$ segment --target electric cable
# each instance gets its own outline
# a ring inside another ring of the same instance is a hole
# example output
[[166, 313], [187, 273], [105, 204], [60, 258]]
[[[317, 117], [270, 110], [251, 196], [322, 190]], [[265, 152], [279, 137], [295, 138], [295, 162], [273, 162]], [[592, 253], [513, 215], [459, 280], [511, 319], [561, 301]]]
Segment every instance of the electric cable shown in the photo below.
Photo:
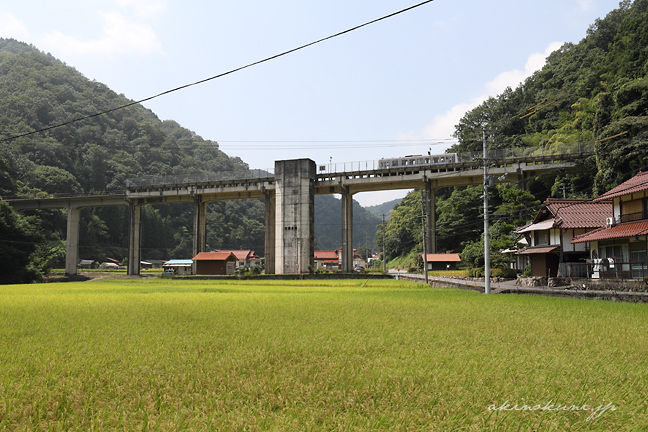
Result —
[[92, 118], [132, 106], [181, 90], [232, 74], [251, 67], [279, 58], [325, 41], [332, 39], [395, 16], [430, 3], [435, 0], [426, 0], [419, 3], [389, 14], [326, 37], [317, 40], [280, 53], [216, 75], [191, 83], [180, 86], [137, 101], [133, 101], [126, 104], [65, 122], [37, 130], [1, 139], [0, 142], [3, 142], [50, 130], [80, 121]]

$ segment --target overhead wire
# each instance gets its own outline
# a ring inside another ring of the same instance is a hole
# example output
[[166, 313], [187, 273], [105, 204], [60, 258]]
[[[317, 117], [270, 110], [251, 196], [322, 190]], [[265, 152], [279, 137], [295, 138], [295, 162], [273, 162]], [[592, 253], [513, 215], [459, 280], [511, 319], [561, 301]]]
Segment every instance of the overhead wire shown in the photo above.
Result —
[[280, 53], [210, 77], [174, 88], [145, 98], [92, 114], [76, 118], [65, 122], [50, 126], [37, 130], [1, 139], [0, 142], [3, 142], [43, 132], [64, 126], [69, 124], [103, 115], [135, 105], [143, 103], [168, 94], [194, 86], [229, 75], [254, 66], [279, 58], [331, 39], [341, 36], [359, 29], [395, 16], [432, 2], [435, 0], [424, 0], [424, 1], [378, 18], [328, 36]]

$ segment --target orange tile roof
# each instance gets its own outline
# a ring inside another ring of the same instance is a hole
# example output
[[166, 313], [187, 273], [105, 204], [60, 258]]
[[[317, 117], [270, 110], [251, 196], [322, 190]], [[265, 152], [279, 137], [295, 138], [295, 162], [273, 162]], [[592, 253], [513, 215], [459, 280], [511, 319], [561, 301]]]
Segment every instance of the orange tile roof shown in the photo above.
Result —
[[249, 258], [253, 258], [254, 254], [254, 251], [250, 250], [220, 250], [216, 249], [212, 251], [214, 252], [225, 253], [233, 253], [239, 261], [240, 260], [245, 260]]
[[572, 243], [578, 243], [621, 238], [627, 238], [637, 236], [642, 236], [648, 234], [648, 220], [639, 221], [619, 224], [609, 228], [601, 228], [575, 237]]
[[314, 251], [314, 255], [315, 259], [322, 260], [338, 260], [338, 255], [336, 251]]
[[225, 261], [231, 259], [236, 259], [236, 257], [233, 253], [229, 252], [201, 252], [191, 259], [194, 261]]
[[[426, 258], [427, 262], [460, 262], [461, 260], [459, 254], [453, 253], [449, 253], [445, 254], [426, 254]], [[421, 259], [423, 254], [420, 254]]]
[[598, 201], [606, 199], [610, 199], [621, 196], [643, 191], [648, 190], [648, 172], [640, 172], [635, 176], [618, 186], [603, 194], [599, 197], [594, 200]]

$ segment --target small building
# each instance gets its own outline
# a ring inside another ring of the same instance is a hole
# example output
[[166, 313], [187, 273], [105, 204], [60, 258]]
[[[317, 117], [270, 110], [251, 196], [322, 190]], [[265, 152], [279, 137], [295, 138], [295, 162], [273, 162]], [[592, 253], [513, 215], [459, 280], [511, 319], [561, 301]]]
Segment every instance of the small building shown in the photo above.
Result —
[[[444, 254], [426, 254], [425, 258], [426, 258], [428, 266], [428, 271], [451, 270], [457, 270], [457, 265], [461, 260], [459, 254], [453, 253], [446, 253]], [[419, 254], [419, 263], [423, 264], [424, 261], [423, 254]]]
[[93, 260], [82, 260], [84, 259], [80, 260], [77, 266], [78, 268], [87, 269], [94, 269], [96, 265], [95, 266], [96, 262]]
[[192, 273], [193, 261], [189, 259], [172, 259], [174, 260], [169, 260], [164, 263], [163, 267], [166, 269], [175, 269], [175, 274], [180, 275], [191, 275]]
[[362, 258], [360, 254], [356, 252], [356, 249], [354, 249], [354, 255], [353, 264], [354, 268], [358, 268], [360, 267], [364, 268], [366, 266], [366, 262], [364, 258]]
[[195, 275], [229, 275], [234, 274], [237, 258], [232, 252], [201, 252], [191, 259], [195, 264]]
[[99, 268], [102, 269], [118, 269], [119, 266], [116, 263], [110, 262], [107, 261], [100, 264]]
[[317, 269], [335, 270], [339, 270], [339, 259], [337, 251], [314, 251], [314, 267]]
[[113, 263], [119, 266], [120, 265], [121, 265], [120, 261], [109, 257], [106, 257], [106, 261], [109, 262]]
[[147, 259], [143, 261], [146, 262], [150, 264], [150, 268], [156, 269], [163, 268], [163, 266], [166, 261], [166, 260]]
[[372, 266], [375, 260], [380, 260], [380, 252], [378, 252], [369, 257], [367, 261], [368, 266]]

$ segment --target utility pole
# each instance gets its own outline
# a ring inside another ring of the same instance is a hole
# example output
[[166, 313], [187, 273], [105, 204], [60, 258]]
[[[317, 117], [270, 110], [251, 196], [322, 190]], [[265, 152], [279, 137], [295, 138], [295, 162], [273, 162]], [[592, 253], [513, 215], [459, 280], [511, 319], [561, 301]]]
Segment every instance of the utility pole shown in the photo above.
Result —
[[485, 294], [490, 294], [490, 262], [489, 227], [488, 193], [489, 180], [488, 177], [488, 161], [487, 148], [486, 129], [483, 127], [483, 156], [484, 162], [483, 185], [484, 207], [484, 254], [485, 276]]
[[424, 265], [425, 283], [428, 284], [428, 271], [427, 256], [426, 233], [427, 217], [424, 210], [423, 190], [422, 188], [420, 192], [421, 196], [422, 227], [423, 243], [423, 259]]
[[385, 245], [385, 240], [386, 242], [385, 235], [386, 232], [385, 227], [385, 216], [383, 213], [382, 217], [383, 221], [383, 237], [382, 246], [383, 266], [383, 273], [386, 273], [386, 264]]

